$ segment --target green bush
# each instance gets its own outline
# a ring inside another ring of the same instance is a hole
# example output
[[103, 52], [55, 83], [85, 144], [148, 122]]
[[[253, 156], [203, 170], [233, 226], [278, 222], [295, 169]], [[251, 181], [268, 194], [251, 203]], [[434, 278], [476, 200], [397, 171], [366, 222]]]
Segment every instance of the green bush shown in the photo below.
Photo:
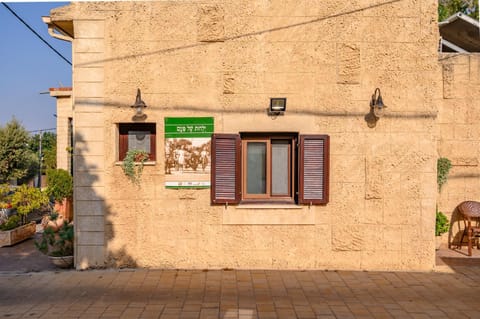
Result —
[[35, 210], [40, 208], [44, 205], [49, 203], [48, 196], [39, 189], [25, 185], [21, 185], [15, 192], [12, 196], [12, 206], [16, 209], [18, 213], [21, 217], [21, 225], [26, 224], [26, 216]]
[[436, 222], [435, 235], [438, 236], [449, 231], [449, 222], [446, 216], [446, 215], [441, 212], [437, 211], [436, 214]]
[[69, 172], [63, 169], [48, 169], [47, 172], [47, 187], [46, 191], [48, 195], [52, 197], [57, 201], [61, 201], [65, 198], [70, 198], [73, 194], [73, 179]]
[[21, 221], [20, 218], [21, 217], [17, 215], [13, 215], [9, 217], [4, 223], [0, 224], [0, 229], [1, 231], [5, 231], [13, 229], [19, 226]]
[[10, 186], [7, 184], [0, 184], [0, 209], [5, 208], [11, 208], [11, 198], [12, 192], [11, 194]]
[[[74, 228], [73, 224], [66, 221], [57, 229], [50, 227], [45, 227], [42, 236], [40, 240], [35, 242], [36, 248], [41, 252], [49, 256], [58, 257], [72, 256], [73, 254]], [[48, 216], [51, 221], [55, 221], [58, 217], [59, 214], [53, 213]]]

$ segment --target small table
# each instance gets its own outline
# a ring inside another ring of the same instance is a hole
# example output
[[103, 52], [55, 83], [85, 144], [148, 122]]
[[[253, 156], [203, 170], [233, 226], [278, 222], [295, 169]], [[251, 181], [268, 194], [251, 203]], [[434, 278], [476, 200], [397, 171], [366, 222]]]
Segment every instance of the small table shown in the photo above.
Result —
[[465, 227], [460, 241], [460, 249], [465, 235], [467, 235], [468, 243], [468, 256], [472, 256], [472, 240], [478, 235], [480, 235], [480, 227], [476, 225], [472, 227], [472, 219], [480, 218], [480, 202], [472, 201], [463, 201], [458, 207], [458, 211], [462, 214], [464, 222]]

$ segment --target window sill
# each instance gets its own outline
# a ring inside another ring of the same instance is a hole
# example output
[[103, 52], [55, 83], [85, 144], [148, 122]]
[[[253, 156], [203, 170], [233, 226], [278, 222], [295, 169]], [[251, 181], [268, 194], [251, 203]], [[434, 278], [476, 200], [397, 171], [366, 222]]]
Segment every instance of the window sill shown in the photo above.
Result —
[[250, 204], [240, 204], [237, 206], [235, 206], [235, 209], [263, 209], [302, 209], [305, 207], [300, 205], [292, 204], [278, 204], [274, 203], [262, 204], [252, 204], [248, 203]]
[[248, 205], [228, 206], [223, 212], [223, 224], [226, 225], [315, 225], [315, 210], [308, 209], [308, 207], [289, 204], [246, 204]]
[[[144, 161], [144, 166], [154, 166], [156, 165], [156, 161], [146, 161], [145, 163]], [[123, 163], [123, 161], [116, 161], [115, 164], [115, 166], [121, 166]], [[139, 163], [136, 163], [136, 165], [139, 165]]]

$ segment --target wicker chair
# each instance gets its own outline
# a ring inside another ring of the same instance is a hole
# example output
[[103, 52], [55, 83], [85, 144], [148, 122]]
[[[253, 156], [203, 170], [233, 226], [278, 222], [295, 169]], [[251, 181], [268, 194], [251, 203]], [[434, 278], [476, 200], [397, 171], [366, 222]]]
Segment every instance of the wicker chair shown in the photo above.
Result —
[[463, 217], [464, 223], [464, 230], [461, 237], [459, 245], [460, 249], [463, 242], [464, 237], [466, 236], [468, 241], [468, 256], [472, 256], [472, 244], [478, 235], [480, 237], [480, 226], [478, 226], [478, 220], [480, 217], [480, 202], [472, 201], [464, 201], [458, 206], [458, 210]]

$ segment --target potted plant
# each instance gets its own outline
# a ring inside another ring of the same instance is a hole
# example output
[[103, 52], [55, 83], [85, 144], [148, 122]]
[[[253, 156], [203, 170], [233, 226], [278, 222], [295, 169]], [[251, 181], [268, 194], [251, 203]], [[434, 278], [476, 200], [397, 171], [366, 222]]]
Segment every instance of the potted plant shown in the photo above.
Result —
[[0, 222], [0, 247], [13, 245], [33, 236], [36, 232], [36, 223], [33, 221], [29, 223], [27, 221], [27, 216], [36, 209], [40, 209], [44, 205], [48, 204], [48, 197], [39, 189], [27, 186], [28, 185], [21, 185], [11, 196], [11, 206], [16, 210], [16, 214], [12, 215]]
[[55, 202], [54, 210], [64, 216], [68, 220], [73, 220], [72, 206], [73, 184], [73, 179], [69, 172], [63, 169], [48, 169], [47, 172], [47, 187], [46, 192]]
[[440, 247], [442, 240], [442, 234], [443, 234], [449, 231], [449, 222], [445, 214], [437, 210], [436, 215], [436, 226], [435, 230], [436, 240], [436, 249], [438, 250]]
[[125, 175], [130, 179], [132, 183], [137, 184], [139, 183], [143, 170], [144, 163], [149, 159], [149, 153], [145, 151], [141, 150], [131, 149], [133, 150], [128, 150], [122, 164], [122, 168]]
[[42, 221], [43, 231], [41, 238], [37, 241], [35, 243], [36, 248], [41, 252], [49, 256], [52, 263], [61, 268], [70, 268], [73, 264], [73, 252], [74, 228], [73, 223], [69, 222], [56, 212], [53, 212], [49, 215], [45, 216]]

